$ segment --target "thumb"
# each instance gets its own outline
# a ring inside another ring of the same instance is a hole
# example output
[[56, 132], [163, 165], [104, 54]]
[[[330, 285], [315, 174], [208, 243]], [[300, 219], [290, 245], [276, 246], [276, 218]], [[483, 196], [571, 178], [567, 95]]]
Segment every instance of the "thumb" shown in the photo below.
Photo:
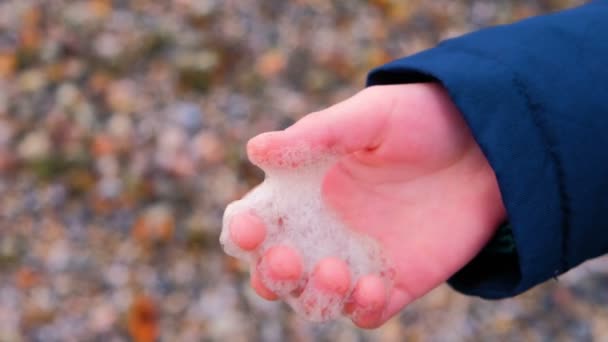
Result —
[[391, 85], [381, 87], [371, 87], [361, 91], [352, 97], [324, 110], [307, 115], [285, 130], [263, 133], [253, 138], [248, 142], [247, 149], [250, 160], [258, 166], [291, 167], [297, 167], [327, 153], [342, 155], [349, 154], [357, 151], [374, 149], [380, 144], [383, 132], [387, 124], [387, 119], [391, 112], [396, 98], [396, 92], [390, 91]]

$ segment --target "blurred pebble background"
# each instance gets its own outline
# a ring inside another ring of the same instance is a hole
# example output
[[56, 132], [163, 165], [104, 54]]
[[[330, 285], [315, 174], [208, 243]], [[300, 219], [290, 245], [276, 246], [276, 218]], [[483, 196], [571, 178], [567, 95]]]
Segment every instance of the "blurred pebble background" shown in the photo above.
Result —
[[362, 88], [367, 71], [385, 62], [432, 46], [440, 40], [493, 24], [499, 24], [580, 4], [578, 0], [494, 1], [468, 0], [387, 0], [361, 1], [296, 0], [292, 1], [177, 0], [165, 1], [123, 0], [50, 1], [0, 0], [0, 341], [477, 341], [498, 340], [531, 341], [608, 340], [608, 262], [599, 259], [510, 301], [490, 302], [464, 297], [443, 286], [376, 331], [360, 331], [346, 321], [316, 326], [299, 320], [285, 306], [260, 300], [250, 291], [245, 267], [222, 253], [218, 241], [222, 211], [228, 202], [238, 198], [261, 180], [262, 174], [247, 162], [243, 147], [247, 139], [263, 131], [284, 128], [303, 115], [338, 101]]

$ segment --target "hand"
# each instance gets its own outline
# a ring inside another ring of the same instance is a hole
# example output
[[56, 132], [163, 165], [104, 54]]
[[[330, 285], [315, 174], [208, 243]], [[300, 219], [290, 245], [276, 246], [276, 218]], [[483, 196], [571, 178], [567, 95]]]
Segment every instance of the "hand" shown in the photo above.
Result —
[[[320, 261], [312, 275], [303, 274], [299, 253], [286, 247], [270, 248], [262, 258], [279, 266], [275, 275], [277, 280], [311, 277], [314, 281], [307, 283], [349, 297], [347, 311], [354, 323], [363, 328], [377, 327], [396, 314], [408, 304], [444, 282], [473, 258], [489, 240], [506, 215], [494, 173], [454, 104], [441, 86], [436, 84], [412, 84], [369, 87], [347, 100], [322, 111], [308, 115], [284, 131], [261, 134], [248, 142], [248, 153], [252, 162], [259, 164], [279, 157], [276, 153], [281, 147], [303, 141], [322, 150], [337, 151], [341, 157], [325, 176], [322, 190], [325, 201], [351, 229], [371, 236], [377, 240], [388, 257], [396, 267], [394, 285], [389, 294], [377, 276], [371, 275], [354, 280], [354, 291], [347, 292], [351, 281], [346, 263], [332, 258]], [[264, 239], [265, 228], [260, 219], [251, 214], [243, 214], [234, 219], [231, 225], [231, 236], [235, 244], [246, 250], [255, 250]], [[253, 269], [251, 285], [260, 296], [272, 300], [278, 297], [267, 289]]]

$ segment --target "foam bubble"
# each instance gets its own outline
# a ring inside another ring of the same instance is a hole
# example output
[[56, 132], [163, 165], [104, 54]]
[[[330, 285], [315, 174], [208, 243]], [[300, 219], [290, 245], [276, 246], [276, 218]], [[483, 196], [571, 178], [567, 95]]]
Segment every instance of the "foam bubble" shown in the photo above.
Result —
[[[273, 281], [265, 272], [263, 264], [258, 264], [259, 256], [273, 246], [282, 245], [294, 248], [302, 256], [304, 275], [310, 275], [318, 262], [325, 257], [336, 257], [345, 261], [350, 268], [352, 282], [349, 294], [359, 277], [370, 274], [383, 275], [392, 274], [377, 242], [371, 238], [349, 229], [323, 201], [321, 192], [322, 182], [327, 170], [335, 163], [336, 157], [330, 153], [320, 154], [302, 145], [289, 149], [283, 149], [279, 157], [280, 161], [265, 165], [259, 163], [266, 173], [266, 180], [242, 199], [232, 203], [225, 209], [222, 233], [220, 239], [227, 253], [249, 263], [253, 268], [257, 267], [260, 272], [260, 277], [265, 286], [276, 293], [301, 315], [313, 321], [326, 321], [340, 316], [344, 305], [344, 297], [323, 293], [308, 285], [299, 295], [293, 295], [294, 290], [305, 285], [304, 283], [282, 282]], [[244, 212], [253, 212], [260, 217], [266, 226], [267, 232], [265, 241], [254, 251], [243, 251], [229, 239], [230, 220], [236, 215]], [[392, 280], [384, 276], [388, 288], [390, 288]]]

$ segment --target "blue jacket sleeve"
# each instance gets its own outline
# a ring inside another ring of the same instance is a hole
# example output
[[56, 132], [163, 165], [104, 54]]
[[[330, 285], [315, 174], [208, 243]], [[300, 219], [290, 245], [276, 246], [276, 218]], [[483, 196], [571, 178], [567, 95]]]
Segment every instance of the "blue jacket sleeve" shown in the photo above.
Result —
[[490, 28], [440, 43], [437, 47], [409, 57], [397, 60], [373, 70], [368, 77], [368, 85], [437, 81], [443, 84], [464, 116], [481, 148], [495, 171], [508, 216], [516, 252], [508, 255], [482, 253], [450, 280], [450, 284], [461, 292], [486, 298], [501, 298], [516, 295], [589, 259], [608, 252], [608, 1], [595, 1], [582, 7], [522, 21], [514, 24]]

